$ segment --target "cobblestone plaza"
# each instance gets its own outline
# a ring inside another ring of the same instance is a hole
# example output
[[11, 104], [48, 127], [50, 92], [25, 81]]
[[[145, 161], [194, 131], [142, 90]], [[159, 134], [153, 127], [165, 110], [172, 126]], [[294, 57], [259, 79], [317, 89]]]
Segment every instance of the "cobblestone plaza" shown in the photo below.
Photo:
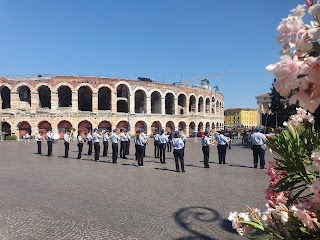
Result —
[[[70, 144], [70, 159], [63, 158], [63, 141], [53, 145], [53, 158], [35, 154], [36, 142], [0, 141], [0, 175], [1, 179], [0, 188], [0, 239], [161, 239], [242, 239], [233, 230], [227, 218], [230, 211], [245, 211], [247, 205], [264, 209], [264, 191], [267, 186], [268, 180], [264, 170], [253, 168], [252, 151], [241, 146], [241, 140], [236, 140], [235, 145], [227, 151], [227, 165], [219, 165], [216, 146], [211, 146], [210, 169], [203, 168], [201, 143], [188, 138], [185, 157], [186, 173], [176, 173], [172, 152], [167, 154], [167, 164], [160, 164], [159, 159], [153, 159], [153, 140], [150, 139], [145, 160], [146, 168], [138, 168], [134, 159], [134, 147], [132, 146], [127, 160], [118, 159], [118, 164], [111, 164], [111, 154], [109, 149], [108, 158], [100, 157], [100, 162], [93, 162], [89, 156], [84, 155], [82, 160], [77, 160], [77, 149], [75, 141]], [[266, 160], [271, 160], [271, 154], [267, 151]], [[44, 143], [42, 153], [47, 151]], [[85, 144], [84, 153], [88, 150]]]

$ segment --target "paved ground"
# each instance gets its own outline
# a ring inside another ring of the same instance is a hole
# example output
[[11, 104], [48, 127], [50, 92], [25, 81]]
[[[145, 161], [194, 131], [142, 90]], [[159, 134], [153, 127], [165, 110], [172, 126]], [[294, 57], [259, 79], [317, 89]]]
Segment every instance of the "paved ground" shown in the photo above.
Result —
[[[149, 239], [241, 239], [232, 229], [227, 219], [230, 210], [244, 211], [247, 205], [263, 208], [264, 202], [263, 193], [268, 180], [264, 170], [252, 168], [252, 151], [237, 144], [227, 151], [227, 165], [218, 165], [216, 145], [211, 147], [209, 170], [203, 167], [200, 142], [194, 143], [192, 139], [188, 139], [186, 154], [186, 173], [176, 173], [171, 153], [167, 154], [167, 165], [160, 164], [158, 159], [147, 157], [145, 162], [146, 168], [138, 168], [132, 154], [128, 160], [119, 159], [118, 165], [109, 163], [111, 154], [100, 162], [93, 162], [89, 156], [85, 155], [83, 160], [77, 160], [76, 143], [72, 143], [69, 159], [63, 159], [63, 143], [53, 144], [53, 158], [35, 154], [36, 150], [36, 142], [14, 142], [10, 141], [0, 142], [0, 239]], [[147, 149], [147, 156], [153, 155], [153, 139]], [[271, 159], [269, 152], [266, 159]], [[83, 150], [87, 152], [87, 145]]]

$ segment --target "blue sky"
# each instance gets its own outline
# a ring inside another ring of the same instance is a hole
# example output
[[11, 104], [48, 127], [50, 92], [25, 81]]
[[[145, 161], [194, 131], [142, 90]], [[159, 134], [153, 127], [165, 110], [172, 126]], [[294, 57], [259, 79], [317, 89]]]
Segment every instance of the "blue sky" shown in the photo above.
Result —
[[64, 75], [91, 75], [137, 79], [137, 77], [148, 77], [156, 81], [172, 83], [182, 79], [187, 80], [207, 75], [236, 70], [240, 71], [208, 79], [212, 86], [218, 86], [225, 97], [225, 108], [238, 107], [256, 107], [256, 96], [269, 91], [274, 77], [265, 71], [265, 66], [278, 61], [280, 47], [275, 40], [277, 35], [276, 28], [281, 20], [288, 15], [290, 10], [299, 4], [303, 4], [304, 0], [270, 0], [266, 1], [240, 0], [223, 1], [213, 0], [164, 0], [160, 1], [150, 0], [92, 0], [0, 0], [0, 75], [24, 75], [37, 74]]

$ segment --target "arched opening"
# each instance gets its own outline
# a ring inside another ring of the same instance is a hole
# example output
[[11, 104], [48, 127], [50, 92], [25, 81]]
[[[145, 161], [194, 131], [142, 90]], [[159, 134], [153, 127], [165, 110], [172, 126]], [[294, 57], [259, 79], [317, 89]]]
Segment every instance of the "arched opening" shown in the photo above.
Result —
[[220, 104], [219, 101], [216, 101], [216, 114], [220, 114], [220, 109], [219, 108]]
[[216, 98], [212, 97], [211, 104], [211, 113], [214, 114], [215, 112], [215, 99]]
[[128, 113], [129, 109], [130, 97], [130, 92], [128, 86], [124, 84], [120, 84], [117, 88], [117, 112], [119, 112]]
[[98, 92], [98, 110], [111, 110], [111, 92], [110, 88], [106, 87], [101, 87]]
[[41, 121], [38, 125], [39, 132], [43, 135], [45, 135], [48, 131], [52, 131], [52, 127], [50, 123], [47, 121]]
[[182, 122], [179, 122], [178, 126], [178, 130], [181, 131], [185, 132], [186, 130], [186, 123], [184, 121], [180, 121]]
[[110, 122], [108, 121], [102, 121], [98, 126], [99, 131], [102, 132], [104, 130], [111, 132], [112, 130], [112, 126]]
[[127, 121], [120, 121], [117, 125], [116, 127], [117, 131], [117, 133], [120, 133], [120, 129], [128, 129], [128, 125], [129, 126]]
[[151, 113], [154, 114], [161, 114], [161, 94], [158, 92], [156, 91], [151, 94]]
[[174, 95], [171, 93], [167, 93], [165, 97], [165, 114], [172, 115], [174, 115], [175, 114], [174, 109]]
[[[30, 136], [32, 132], [31, 131], [31, 126], [27, 121], [23, 121], [19, 123], [18, 124], [17, 126], [19, 130], [19, 138], [25, 137], [24, 136], [28, 133]], [[39, 130], [40, 132], [40, 129]]]
[[182, 115], [186, 113], [186, 95], [182, 94], [181, 93], [178, 97], [178, 101], [179, 111], [180, 115]]
[[117, 103], [117, 112], [129, 113], [128, 112], [128, 102], [124, 100], [118, 100]]
[[58, 95], [59, 107], [71, 107], [72, 105], [72, 91], [69, 86], [60, 86], [58, 89]]
[[90, 87], [88, 86], [81, 86], [78, 90], [78, 109], [81, 111], [92, 111], [92, 91]]
[[203, 97], [200, 97], [198, 101], [198, 112], [202, 113], [203, 112], [203, 108], [204, 102]]
[[57, 128], [58, 126], [58, 130], [61, 140], [64, 136], [65, 130], [67, 130], [71, 131], [73, 127], [72, 128], [72, 124], [68, 121], [64, 120], [59, 122]]
[[189, 125], [189, 136], [193, 136], [193, 133], [196, 132], [196, 126], [194, 122], [191, 122]]
[[138, 121], [135, 125], [135, 131], [140, 130], [144, 130], [144, 133], [147, 134], [147, 124], [143, 121]]
[[204, 128], [203, 130], [203, 124], [201, 121], [198, 125], [198, 132], [203, 132]]
[[196, 112], [196, 100], [195, 96], [191, 95], [189, 101], [189, 112]]
[[7, 87], [5, 86], [1, 86], [3, 87], [0, 87], [0, 92], [1, 96], [2, 104], [1, 108], [4, 109], [12, 108], [11, 107], [11, 90]]
[[92, 125], [89, 121], [85, 120], [83, 121], [81, 121], [78, 125], [78, 130], [81, 130], [82, 134], [85, 133], [89, 133], [87, 132], [92, 131]]
[[162, 128], [162, 126], [160, 122], [158, 121], [154, 121], [151, 126], [151, 131], [153, 134], [155, 130], [161, 130]]
[[212, 125], [211, 129], [212, 127], [212, 130], [215, 130], [215, 125], [213, 121]]
[[218, 121], [216, 124], [216, 131], [219, 131], [220, 130]]
[[221, 122], [220, 124], [220, 130], [224, 129], [223, 128], [223, 124]]
[[210, 100], [208, 97], [206, 100], [205, 109], [206, 113], [210, 113]]
[[210, 123], [208, 121], [205, 126], [205, 130], [208, 131], [210, 131]]
[[42, 108], [47, 108], [51, 109], [51, 91], [49, 87], [47, 86], [41, 86], [38, 88], [39, 102], [39, 107]]
[[166, 127], [165, 131], [168, 132], [169, 132], [173, 133], [175, 130], [175, 124], [171, 121], [170, 121], [166, 123]]
[[135, 113], [147, 113], [147, 108], [146, 97], [146, 93], [142, 90], [137, 90], [135, 93]]
[[31, 92], [29, 88], [30, 87], [24, 86], [20, 86], [18, 89], [19, 97], [20, 101], [25, 102], [27, 102], [31, 107]]
[[11, 134], [11, 126], [10, 124], [6, 122], [2, 122], [2, 134], [0, 131], [1, 136], [1, 140], [3, 136], [4, 138], [4, 139], [8, 136], [12, 135]]

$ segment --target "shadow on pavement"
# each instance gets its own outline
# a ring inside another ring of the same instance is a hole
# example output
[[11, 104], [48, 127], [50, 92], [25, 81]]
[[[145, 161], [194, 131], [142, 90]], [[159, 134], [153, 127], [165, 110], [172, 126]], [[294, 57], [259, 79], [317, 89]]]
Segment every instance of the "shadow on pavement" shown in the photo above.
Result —
[[225, 219], [221, 220], [221, 216], [219, 212], [211, 208], [198, 206], [196, 207], [190, 207], [182, 208], [174, 213], [173, 217], [175, 222], [189, 234], [188, 236], [178, 238], [177, 240], [197, 239], [210, 240], [216, 239], [215, 236], [212, 236], [212, 232], [209, 230], [212, 230], [212, 224], [215, 222], [219, 222], [222, 229], [228, 232], [238, 234], [232, 229], [231, 222]]
[[176, 170], [169, 169], [163, 168], [155, 168], [153, 169], [159, 170], [172, 172], [176, 172]]

